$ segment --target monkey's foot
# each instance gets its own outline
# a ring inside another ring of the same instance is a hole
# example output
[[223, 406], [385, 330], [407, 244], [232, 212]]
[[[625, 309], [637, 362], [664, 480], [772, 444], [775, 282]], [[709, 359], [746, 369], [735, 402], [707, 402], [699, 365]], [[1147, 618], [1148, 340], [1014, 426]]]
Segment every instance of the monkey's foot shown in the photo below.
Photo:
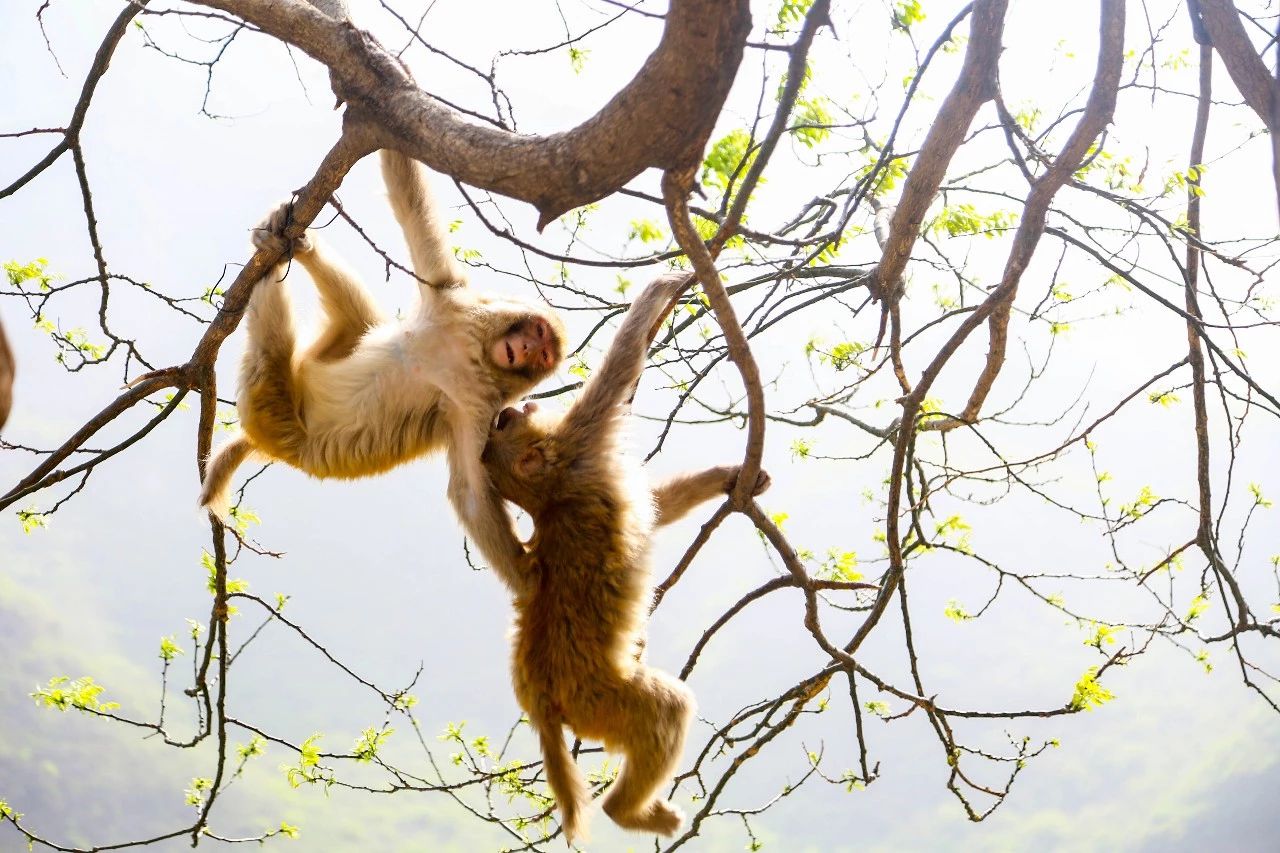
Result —
[[646, 809], [636, 814], [620, 814], [606, 802], [605, 811], [616, 824], [626, 829], [655, 833], [664, 836], [672, 836], [684, 822], [684, 814], [679, 808], [664, 800], [653, 800]]
[[254, 228], [252, 234], [252, 243], [257, 248], [289, 253], [296, 256], [310, 253], [314, 248], [309, 231], [287, 243], [283, 235], [285, 230], [292, 222], [292, 202], [286, 201], [277, 206], [267, 217]]

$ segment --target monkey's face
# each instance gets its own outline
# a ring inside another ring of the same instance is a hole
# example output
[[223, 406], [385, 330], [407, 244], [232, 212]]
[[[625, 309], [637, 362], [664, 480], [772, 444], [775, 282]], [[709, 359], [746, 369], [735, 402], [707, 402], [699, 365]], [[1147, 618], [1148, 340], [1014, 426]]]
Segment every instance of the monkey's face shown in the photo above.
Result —
[[489, 355], [493, 364], [502, 370], [521, 374], [532, 380], [537, 381], [552, 371], [558, 364], [561, 358], [561, 342], [556, 328], [542, 316], [531, 315], [515, 321], [490, 347]]
[[555, 467], [552, 435], [561, 417], [540, 411], [536, 403], [527, 402], [522, 409], [506, 408], [498, 416], [491, 430], [481, 458], [486, 470], [502, 497], [533, 514], [549, 492]]

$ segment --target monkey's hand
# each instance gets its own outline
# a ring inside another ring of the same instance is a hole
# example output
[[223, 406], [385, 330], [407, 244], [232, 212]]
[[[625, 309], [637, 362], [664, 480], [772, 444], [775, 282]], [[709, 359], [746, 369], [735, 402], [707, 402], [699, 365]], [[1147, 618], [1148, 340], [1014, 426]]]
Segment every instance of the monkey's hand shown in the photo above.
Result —
[[252, 242], [255, 248], [274, 251], [293, 256], [308, 254], [314, 250], [310, 229], [289, 244], [284, 235], [286, 229], [292, 222], [292, 202], [283, 202], [252, 230]]
[[[723, 486], [724, 493], [731, 493], [734, 489], [741, 472], [741, 466], [731, 466], [726, 468], [726, 475]], [[762, 468], [758, 473], [752, 492], [753, 497], [761, 494], [771, 487], [771, 476]]]

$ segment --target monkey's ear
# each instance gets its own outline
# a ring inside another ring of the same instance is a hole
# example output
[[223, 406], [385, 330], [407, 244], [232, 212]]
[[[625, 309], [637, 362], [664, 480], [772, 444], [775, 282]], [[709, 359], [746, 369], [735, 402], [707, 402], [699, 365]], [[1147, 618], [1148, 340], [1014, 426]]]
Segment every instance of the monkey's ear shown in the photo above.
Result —
[[514, 464], [514, 469], [517, 475], [525, 479], [540, 473], [544, 466], [545, 459], [542, 451], [536, 448], [528, 448], [519, 455]]

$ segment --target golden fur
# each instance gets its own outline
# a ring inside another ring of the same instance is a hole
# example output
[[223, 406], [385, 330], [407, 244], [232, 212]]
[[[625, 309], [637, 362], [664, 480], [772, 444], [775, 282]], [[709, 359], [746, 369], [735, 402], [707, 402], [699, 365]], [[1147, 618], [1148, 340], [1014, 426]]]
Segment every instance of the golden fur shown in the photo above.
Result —
[[[624, 764], [603, 801], [604, 811], [621, 827], [671, 835], [684, 818], [657, 790], [674, 776], [694, 710], [694, 696], [682, 682], [639, 661], [637, 651], [650, 597], [649, 544], [654, 523], [670, 523], [700, 503], [733, 488], [738, 469], [721, 467], [672, 479], [651, 494], [636, 465], [620, 451], [617, 439], [624, 403], [642, 372], [651, 329], [684, 285], [685, 276], [655, 281], [634, 303], [600, 370], [564, 418], [541, 413], [533, 406], [502, 412], [485, 448], [483, 463], [499, 493], [531, 514], [535, 531], [515, 574], [515, 623], [512, 671], [515, 692], [541, 742], [548, 782], [560, 807], [563, 827], [569, 840], [583, 835], [588, 794], [565, 743], [562, 726], [567, 725], [580, 737], [603, 741], [607, 749], [624, 754]], [[768, 487], [768, 476], [762, 476], [757, 489]]]
[[[214, 453], [208, 463], [200, 504], [225, 516], [231, 478], [239, 464], [254, 454], [281, 460], [316, 477], [356, 478], [376, 474], [436, 449], [449, 448], [451, 468], [450, 494], [481, 549], [500, 558], [518, 544], [493, 500], [478, 461], [488, 428], [499, 409], [528, 391], [560, 361], [564, 329], [550, 308], [476, 293], [465, 286], [465, 277], [444, 241], [421, 165], [396, 152], [382, 151], [382, 165], [391, 204], [404, 231], [420, 284], [421, 306], [404, 321], [387, 321], [353, 274], [308, 233], [288, 247], [289, 255], [256, 284], [247, 308], [248, 343], [242, 367], [238, 405], [242, 433]], [[319, 293], [325, 323], [316, 341], [299, 351], [285, 276], [294, 261], [309, 274]], [[497, 342], [528, 339], [528, 326], [548, 330], [544, 364], [498, 365], [490, 353]], [[290, 209], [284, 204], [253, 232], [255, 246], [281, 249]]]

